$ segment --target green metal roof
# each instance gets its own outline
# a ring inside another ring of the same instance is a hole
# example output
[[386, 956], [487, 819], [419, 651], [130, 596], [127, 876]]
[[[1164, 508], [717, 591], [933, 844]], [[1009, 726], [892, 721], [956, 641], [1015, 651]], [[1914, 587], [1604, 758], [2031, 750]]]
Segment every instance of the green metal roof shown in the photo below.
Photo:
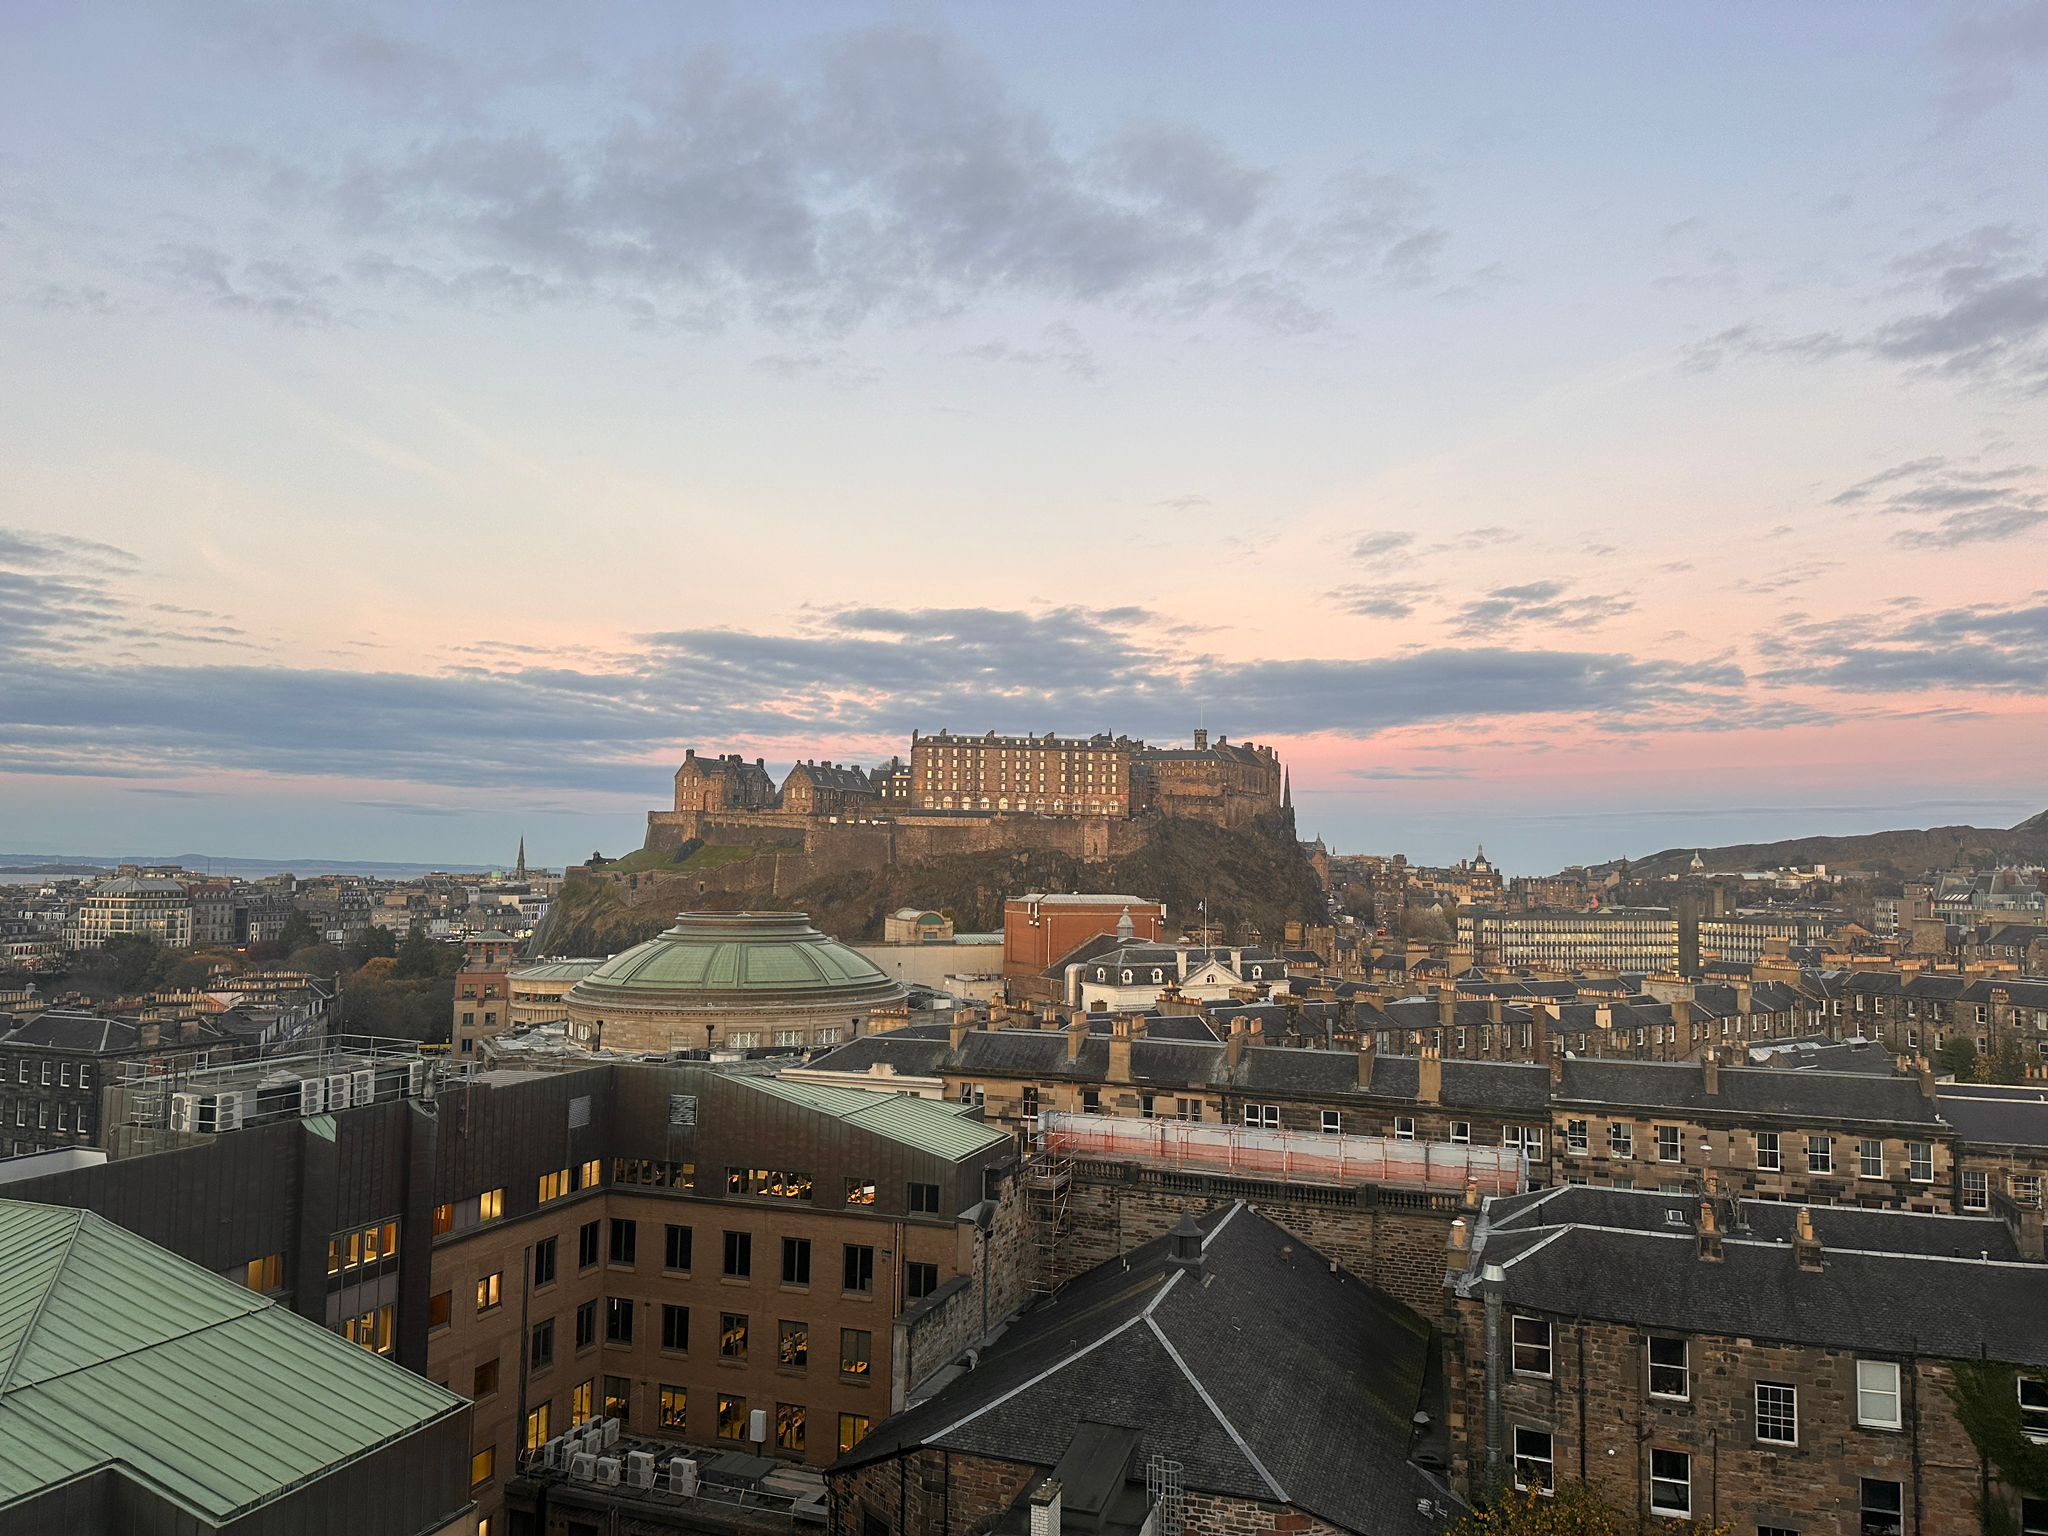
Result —
[[769, 1078], [737, 1077], [730, 1080], [834, 1117], [858, 1127], [954, 1162], [1011, 1139], [1005, 1131], [966, 1116], [958, 1106], [902, 1094], [877, 1092]]
[[673, 994], [715, 993], [770, 996], [781, 994], [804, 997], [837, 993], [900, 992], [890, 978], [863, 955], [816, 930], [802, 913], [681, 914], [674, 927], [603, 962], [580, 980], [572, 998], [620, 993]]
[[512, 979], [529, 982], [558, 981], [578, 981], [606, 962], [595, 958], [574, 958], [548, 961], [513, 967], [509, 973]]
[[362, 1454], [464, 1407], [463, 1400], [261, 1297], [86, 1211], [0, 1200], [0, 1469], [0, 1510], [51, 1485], [110, 1465], [207, 1523], [221, 1524]]

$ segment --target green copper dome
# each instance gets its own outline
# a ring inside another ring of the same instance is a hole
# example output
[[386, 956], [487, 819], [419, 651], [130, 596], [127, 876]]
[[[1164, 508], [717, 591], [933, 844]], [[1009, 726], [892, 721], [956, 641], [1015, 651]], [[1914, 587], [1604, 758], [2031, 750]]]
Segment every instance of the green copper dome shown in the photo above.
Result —
[[895, 1001], [904, 995], [901, 987], [862, 955], [815, 929], [804, 913], [683, 913], [673, 928], [604, 962], [570, 989], [569, 1001], [591, 1005], [732, 1007], [783, 1001], [800, 1004], [848, 1001], [865, 1005]]

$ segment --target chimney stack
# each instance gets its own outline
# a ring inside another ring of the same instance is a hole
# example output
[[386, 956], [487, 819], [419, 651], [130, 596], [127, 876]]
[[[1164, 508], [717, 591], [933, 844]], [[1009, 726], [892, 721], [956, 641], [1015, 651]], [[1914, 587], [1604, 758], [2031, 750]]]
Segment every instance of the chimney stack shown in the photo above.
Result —
[[1468, 1223], [1462, 1215], [1452, 1222], [1448, 1250], [1447, 1267], [1451, 1273], [1463, 1273], [1469, 1268], [1471, 1257], [1471, 1237]]
[[1363, 1090], [1371, 1090], [1377, 1051], [1375, 1035], [1368, 1031], [1361, 1031], [1357, 1065], [1358, 1077], [1358, 1087]]
[[1077, 1011], [1071, 1017], [1067, 1027], [1066, 1057], [1069, 1063], [1078, 1061], [1089, 1032], [1085, 1015]]
[[1722, 1262], [1724, 1258], [1723, 1247], [1723, 1238], [1713, 1202], [1709, 1200], [1701, 1203], [1699, 1214], [1697, 1237], [1699, 1259], [1708, 1262]]
[[1418, 1064], [1417, 1102], [1436, 1105], [1441, 1099], [1442, 1071], [1442, 1054], [1440, 1048], [1426, 1045], [1421, 1048]]
[[1456, 1020], [1457, 992], [1454, 982], [1446, 981], [1439, 984], [1438, 995], [1438, 1005], [1439, 1023], [1442, 1028], [1448, 1029], [1454, 1026]]
[[1036, 1484], [1029, 1495], [1028, 1518], [1028, 1536], [1062, 1536], [1062, 1484], [1056, 1479], [1049, 1477]]
[[956, 1016], [950, 1023], [948, 1036], [951, 1050], [956, 1054], [962, 1050], [972, 1027], [972, 1019], [967, 1017]]
[[1913, 1059], [1914, 1068], [1924, 1098], [1931, 1103], [1935, 1101], [1937, 1092], [1934, 1072], [1928, 1058], [1923, 1054], [1917, 1054]]
[[1703, 1053], [1701, 1059], [1705, 1094], [1710, 1097], [1718, 1096], [1720, 1086], [1718, 1052], [1716, 1047], [1710, 1044]]
[[1184, 1213], [1169, 1234], [1168, 1263], [1174, 1267], [1200, 1273], [1203, 1261], [1203, 1232], [1191, 1213]]
[[1795, 1220], [1794, 1255], [1799, 1268], [1804, 1271], [1817, 1272], [1824, 1268], [1822, 1248], [1815, 1231], [1811, 1210], [1805, 1206], [1798, 1210]]
[[1127, 1015], [1119, 1015], [1112, 1019], [1106, 1082], [1118, 1084], [1129, 1084], [1132, 1080], [1132, 1056], [1134, 1035], [1131, 1018]]

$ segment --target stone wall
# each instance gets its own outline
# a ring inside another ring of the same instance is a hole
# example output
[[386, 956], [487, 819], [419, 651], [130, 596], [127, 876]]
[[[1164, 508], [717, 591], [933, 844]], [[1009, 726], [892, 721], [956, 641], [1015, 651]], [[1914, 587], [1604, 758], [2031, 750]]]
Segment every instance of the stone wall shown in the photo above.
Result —
[[835, 870], [897, 864], [950, 856], [1012, 851], [1055, 852], [1096, 863], [1137, 851], [1148, 842], [1157, 823], [1147, 819], [916, 815], [896, 819], [841, 822], [784, 811], [731, 811], [707, 812], [658, 810], [648, 813], [645, 847], [673, 851], [694, 839], [714, 846], [771, 845], [804, 854], [804, 873], [788, 882], [791, 886]]
[[1003, 1188], [995, 1201], [992, 1223], [985, 1233], [970, 1224], [960, 1228], [959, 1283], [949, 1282], [931, 1297], [912, 1305], [895, 1322], [891, 1411], [902, 1411], [911, 1388], [955, 1359], [993, 1327], [1014, 1315], [1028, 1300], [1036, 1254], [1029, 1247], [1028, 1215], [1020, 1180], [1012, 1169], [1000, 1175]]
[[1445, 1260], [1451, 1223], [1461, 1211], [1457, 1198], [1364, 1186], [1349, 1188], [1282, 1184], [1145, 1168], [1137, 1164], [1077, 1161], [1066, 1229], [1056, 1251], [1056, 1278], [1062, 1281], [1169, 1232], [1184, 1213], [1200, 1213], [1241, 1198], [1312, 1248], [1436, 1322], [1445, 1316]]
[[831, 1536], [866, 1536], [875, 1531], [908, 1536], [949, 1531], [960, 1536], [987, 1530], [1021, 1497], [1040, 1472], [1029, 1465], [922, 1448], [845, 1471], [828, 1473]]

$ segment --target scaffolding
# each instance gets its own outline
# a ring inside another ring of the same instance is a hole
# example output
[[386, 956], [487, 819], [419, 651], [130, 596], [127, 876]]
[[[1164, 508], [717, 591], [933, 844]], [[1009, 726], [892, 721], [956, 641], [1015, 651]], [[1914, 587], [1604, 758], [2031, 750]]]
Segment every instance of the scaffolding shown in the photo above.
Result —
[[1059, 1269], [1060, 1247], [1069, 1223], [1073, 1178], [1073, 1159], [1063, 1147], [1040, 1137], [1024, 1171], [1035, 1262], [1031, 1268], [1031, 1287], [1036, 1294], [1048, 1294], [1056, 1289], [1062, 1277]]

